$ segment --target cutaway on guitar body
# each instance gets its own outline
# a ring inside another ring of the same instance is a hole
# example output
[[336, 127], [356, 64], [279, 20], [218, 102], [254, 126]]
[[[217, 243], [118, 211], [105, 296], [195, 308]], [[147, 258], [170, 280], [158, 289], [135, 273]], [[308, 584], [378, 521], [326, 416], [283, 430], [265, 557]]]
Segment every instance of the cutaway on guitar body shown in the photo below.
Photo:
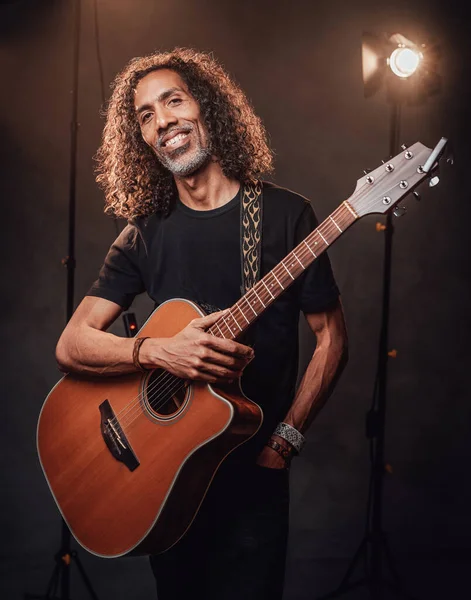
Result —
[[[69, 374], [58, 383], [46, 399], [39, 418], [37, 440], [40, 461], [52, 493], [67, 524], [80, 544], [94, 554], [104, 557], [163, 552], [176, 543], [189, 527], [220, 464], [229, 453], [256, 433], [262, 421], [261, 409], [243, 395], [239, 385], [216, 389], [201, 382], [188, 383], [160, 369], [151, 372], [112, 377], [85, 377]], [[170, 300], [156, 309], [139, 333], [150, 337], [170, 337], [182, 330], [191, 320], [204, 315], [198, 306], [186, 300]]]

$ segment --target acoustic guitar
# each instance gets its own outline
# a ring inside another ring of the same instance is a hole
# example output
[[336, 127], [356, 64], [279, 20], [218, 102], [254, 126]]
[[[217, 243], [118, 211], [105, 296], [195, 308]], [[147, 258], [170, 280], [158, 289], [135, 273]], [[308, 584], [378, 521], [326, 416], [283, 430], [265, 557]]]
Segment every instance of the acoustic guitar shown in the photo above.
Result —
[[[218, 467], [232, 451], [252, 437], [260, 427], [263, 418], [261, 408], [244, 395], [239, 382], [219, 387], [201, 382], [185, 381], [163, 370], [155, 370], [112, 377], [94, 377], [68, 374], [59, 381], [46, 398], [39, 417], [37, 439], [39, 459], [53, 496], [65, 521], [78, 542], [91, 553], [104, 557], [163, 552], [177, 542], [191, 525]], [[355, 221], [366, 215], [394, 210], [398, 202], [427, 177], [432, 185], [439, 179], [433, 175], [447, 142], [443, 137], [433, 151], [418, 142], [358, 180], [354, 193], [239, 300], [208, 330], [211, 335], [237, 340], [276, 298], [297, 279], [310, 264], [341, 236]], [[193, 319], [205, 315], [199, 306], [185, 299], [174, 299], [164, 303], [155, 310], [140, 331], [140, 335], [160, 338], [174, 336]]]

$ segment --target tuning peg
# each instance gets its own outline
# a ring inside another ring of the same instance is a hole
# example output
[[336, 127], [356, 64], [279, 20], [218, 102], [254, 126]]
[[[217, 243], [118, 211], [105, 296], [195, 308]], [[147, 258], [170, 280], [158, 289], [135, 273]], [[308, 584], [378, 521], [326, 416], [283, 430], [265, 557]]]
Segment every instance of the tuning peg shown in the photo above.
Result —
[[438, 176], [433, 176], [429, 181], [429, 186], [432, 187], [436, 186], [439, 182], [440, 180]]
[[402, 150], [406, 150], [407, 148], [408, 147], [404, 144], [402, 144], [401, 147]]
[[406, 212], [406, 209], [403, 207], [399, 207], [398, 205], [393, 211], [394, 216], [399, 217], [403, 216]]
[[415, 191], [414, 190], [413, 194], [416, 200], [419, 201], [421, 200], [421, 196], [419, 192]]
[[366, 176], [367, 175], [370, 173], [372, 169], [366, 168], [368, 169], [364, 169], [363, 172]]

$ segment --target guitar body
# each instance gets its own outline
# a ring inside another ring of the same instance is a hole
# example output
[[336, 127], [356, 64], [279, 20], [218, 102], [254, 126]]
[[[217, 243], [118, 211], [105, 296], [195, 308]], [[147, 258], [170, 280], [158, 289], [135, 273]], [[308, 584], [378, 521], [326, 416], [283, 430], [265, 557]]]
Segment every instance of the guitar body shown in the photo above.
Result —
[[[85, 377], [68, 374], [53, 388], [42, 407], [37, 430], [38, 453], [45, 476], [63, 517], [78, 542], [92, 553], [104, 557], [164, 552], [179, 540], [191, 524], [219, 465], [229, 453], [256, 433], [262, 423], [262, 410], [244, 396], [239, 383], [219, 389], [198, 381], [186, 386], [168, 372], [156, 370], [145, 374], [134, 374], [112, 377]], [[183, 329], [192, 319], [203, 316], [201, 309], [189, 301], [176, 299], [167, 302], [158, 307], [140, 331], [140, 335], [152, 337], [171, 337]]]

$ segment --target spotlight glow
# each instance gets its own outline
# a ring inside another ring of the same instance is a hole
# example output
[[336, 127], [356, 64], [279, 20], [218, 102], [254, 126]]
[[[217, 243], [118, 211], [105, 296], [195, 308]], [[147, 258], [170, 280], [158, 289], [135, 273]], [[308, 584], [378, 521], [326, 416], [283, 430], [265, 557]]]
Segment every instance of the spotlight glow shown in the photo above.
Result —
[[410, 77], [417, 69], [423, 57], [423, 54], [411, 48], [405, 47], [397, 47], [392, 53], [388, 60], [388, 63], [393, 73], [399, 77], [404, 78]]

